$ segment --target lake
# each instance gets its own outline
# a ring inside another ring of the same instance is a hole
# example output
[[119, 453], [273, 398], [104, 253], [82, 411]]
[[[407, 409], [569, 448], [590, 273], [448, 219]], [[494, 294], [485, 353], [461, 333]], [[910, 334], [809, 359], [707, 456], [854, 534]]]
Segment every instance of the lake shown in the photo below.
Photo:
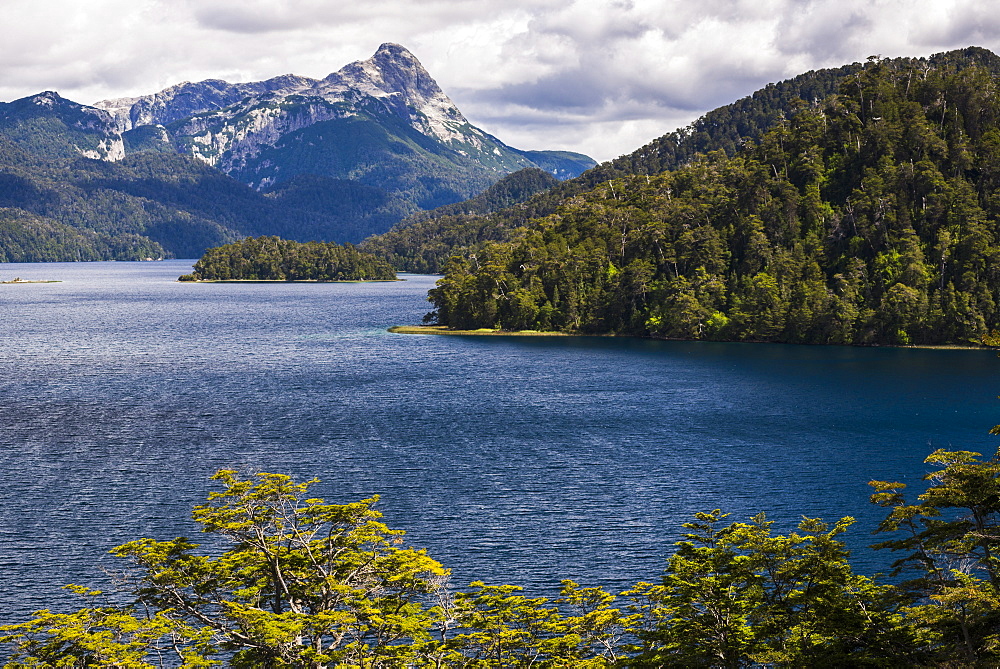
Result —
[[106, 552], [131, 538], [197, 536], [189, 511], [212, 490], [208, 477], [220, 467], [322, 478], [313, 491], [331, 502], [350, 502], [379, 493], [386, 522], [453, 570], [455, 586], [474, 580], [524, 585], [531, 594], [555, 595], [561, 578], [617, 589], [657, 577], [682, 524], [696, 511], [723, 508], [739, 520], [764, 510], [787, 532], [802, 514], [833, 520], [848, 514], [859, 519], [847, 537], [862, 571], [883, 570], [891, 558], [865, 549], [882, 512], [867, 503], [870, 478], [920, 483], [926, 455], [935, 448], [960, 448], [992, 454], [1000, 443], [987, 430], [1000, 420], [1000, 362], [994, 352], [673, 342], [620, 338], [449, 337], [389, 334], [387, 326], [420, 323], [435, 277], [407, 276], [405, 282], [360, 284], [199, 284], [175, 282], [192, 262], [0, 265], [0, 279], [53, 279], [61, 282], [0, 286], [0, 622], [23, 620], [37, 607], [68, 610], [79, 603], [59, 588], [67, 582], [107, 586], [102, 569], [124, 566]]

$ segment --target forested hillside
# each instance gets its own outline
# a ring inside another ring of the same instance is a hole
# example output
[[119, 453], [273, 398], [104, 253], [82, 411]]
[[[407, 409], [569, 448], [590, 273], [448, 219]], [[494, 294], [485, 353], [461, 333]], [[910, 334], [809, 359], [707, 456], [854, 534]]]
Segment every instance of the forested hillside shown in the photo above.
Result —
[[503, 239], [506, 227], [482, 224], [493, 219], [483, 217], [499, 210], [514, 207], [535, 195], [550, 190], [561, 182], [540, 168], [528, 168], [509, 175], [472, 199], [411, 215], [383, 234], [370, 237], [362, 242], [361, 248], [384, 257], [398, 270], [419, 273], [437, 273], [456, 248], [470, 248], [488, 241]]
[[198, 257], [207, 249], [245, 236], [269, 233], [295, 239], [327, 238], [346, 229], [345, 217], [353, 213], [350, 207], [321, 212], [294, 199], [265, 196], [198, 161], [173, 154], [142, 153], [113, 163], [81, 157], [65, 158], [32, 153], [0, 133], [0, 255], [7, 262], [70, 260], [129, 260], [166, 257]]
[[[720, 150], [730, 157], [743, 148], [755, 146], [768, 131], [791, 118], [806, 104], [820, 103], [837, 91], [846, 78], [857, 77], [864, 65], [856, 63], [842, 67], [808, 72], [788, 80], [771, 84], [747, 97], [709, 112], [689, 126], [668, 133], [631, 153], [601, 164], [572, 179], [562, 182], [515, 207], [507, 208], [486, 216], [442, 217], [435, 223], [437, 239], [429, 244], [436, 250], [431, 251], [423, 238], [400, 232], [401, 224], [385, 236], [394, 240], [397, 267], [404, 268], [413, 264], [433, 273], [443, 272], [445, 260], [453, 254], [475, 253], [485, 242], [509, 239], [512, 231], [534, 219], [551, 215], [566, 201], [613, 179], [637, 175], [651, 176], [674, 170], [692, 161], [698, 155]], [[966, 49], [939, 54], [918, 61], [922, 67], [960, 68], [977, 65], [994, 74], [1000, 74], [1000, 57], [983, 48], [971, 47]], [[907, 67], [914, 59], [899, 58], [884, 61], [894, 67]], [[441, 259], [439, 264], [427, 264], [427, 258]]]
[[473, 255], [453, 259], [432, 297], [438, 322], [458, 328], [483, 327], [622, 333], [677, 338], [859, 344], [943, 343], [976, 340], [997, 324], [1000, 277], [997, 218], [1000, 213], [1000, 98], [994, 73], [996, 57], [981, 50], [968, 50], [933, 60], [872, 60], [860, 71], [841, 80], [838, 93], [822, 101], [801, 103], [795, 115], [731, 158], [719, 150], [671, 173], [617, 178], [563, 202], [557, 211], [519, 230], [512, 241], [488, 245]]

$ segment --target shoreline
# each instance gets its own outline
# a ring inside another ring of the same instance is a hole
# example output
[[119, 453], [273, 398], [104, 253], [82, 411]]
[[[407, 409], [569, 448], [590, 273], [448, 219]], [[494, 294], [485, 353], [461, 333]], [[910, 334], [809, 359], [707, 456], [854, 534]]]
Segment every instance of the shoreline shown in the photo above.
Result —
[[179, 279], [175, 282], [182, 283], [268, 283], [290, 284], [313, 283], [320, 283], [324, 284], [333, 283], [382, 283], [406, 281], [406, 279], [374, 279], [368, 280], [364, 279], [356, 280], [318, 280], [312, 279], [290, 280], [267, 280], [245, 279], [213, 280], [187, 280], [183, 281]]
[[5, 281], [0, 281], [0, 285], [30, 284], [36, 284], [59, 283], [63, 281], [59, 280], [23, 280], [18, 278], [14, 278], [16, 279]]
[[534, 331], [530, 330], [518, 331], [508, 331], [485, 328], [474, 330], [456, 330], [450, 329], [445, 326], [416, 326], [402, 325], [389, 327], [387, 331], [392, 333], [401, 334], [465, 335], [486, 336], [520, 336], [543, 337], [549, 336], [560, 337], [595, 336], [609, 337], [619, 335], [589, 335], [551, 331]]
[[[570, 333], [551, 331], [508, 331], [486, 328], [471, 330], [453, 330], [445, 326], [399, 325], [387, 328], [388, 332], [398, 334], [451, 335], [470, 336], [509, 336], [542, 337], [625, 337], [664, 341], [710, 341], [708, 340], [693, 340], [646, 337], [632, 335]], [[848, 346], [856, 348], [882, 348], [948, 350], [999, 350], [995, 348], [981, 345], [944, 344], [934, 345], [871, 345], [867, 346], [844, 344], [791, 344], [783, 342], [737, 341], [713, 341], [713, 343], [760, 344], [781, 344], [803, 346]]]

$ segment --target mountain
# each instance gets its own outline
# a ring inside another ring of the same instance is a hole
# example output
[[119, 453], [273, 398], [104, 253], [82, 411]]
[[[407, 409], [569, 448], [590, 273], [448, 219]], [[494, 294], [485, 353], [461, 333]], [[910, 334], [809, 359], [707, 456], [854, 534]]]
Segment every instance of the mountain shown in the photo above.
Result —
[[[263, 195], [202, 162], [172, 153], [142, 153], [124, 156], [108, 138], [116, 122], [106, 112], [82, 106], [49, 92], [0, 106], [0, 263], [71, 260], [130, 260], [171, 256], [198, 257], [209, 247], [277, 229], [287, 236], [341, 230], [345, 224], [341, 208], [320, 214]], [[82, 155], [104, 154], [104, 160]]]
[[125, 149], [118, 122], [111, 114], [61, 98], [56, 92], [48, 91], [9, 103], [0, 103], [0, 133], [40, 160], [69, 159], [84, 157], [114, 162], [125, 157]]
[[[386, 229], [409, 213], [460, 201], [479, 193], [505, 175], [527, 167], [541, 167], [561, 178], [573, 177], [595, 164], [590, 158], [574, 153], [517, 150], [470, 124], [414, 56], [402, 46], [384, 43], [370, 59], [350, 64], [320, 80], [288, 74], [261, 82], [233, 84], [218, 80], [179, 84], [153, 95], [101, 101], [94, 106], [112, 115], [121, 125], [127, 152], [162, 151], [167, 147], [203, 161], [262, 192], [286, 194], [301, 187], [295, 180], [303, 176], [306, 190], [320, 183], [342, 191], [355, 184], [360, 197], [374, 206], [359, 214], [355, 232], [344, 236], [349, 242]], [[371, 189], [382, 192], [379, 199]]]
[[595, 163], [582, 154], [517, 150], [471, 125], [414, 57], [402, 46], [384, 44], [372, 58], [350, 65], [321, 80], [288, 75], [259, 82], [232, 84], [218, 80], [179, 84], [153, 95], [104, 101], [94, 106], [81, 105], [49, 91], [0, 105], [0, 261], [198, 257], [207, 248], [248, 236], [275, 235], [294, 240], [359, 241], [418, 211], [464, 200], [481, 192], [512, 171], [539, 166], [562, 177], [573, 176]]
[[972, 48], [923, 59], [873, 59], [852, 69], [826, 98], [796, 102], [794, 111], [753, 142], [743, 142], [731, 156], [724, 149], [697, 156], [670, 172], [622, 175], [560, 202], [553, 211], [507, 233], [507, 240], [479, 245], [473, 255], [452, 258], [432, 295], [437, 323], [459, 328], [493, 328], [629, 334], [671, 338], [835, 344], [959, 344], [978, 341], [1000, 324], [1000, 58], [985, 50]]

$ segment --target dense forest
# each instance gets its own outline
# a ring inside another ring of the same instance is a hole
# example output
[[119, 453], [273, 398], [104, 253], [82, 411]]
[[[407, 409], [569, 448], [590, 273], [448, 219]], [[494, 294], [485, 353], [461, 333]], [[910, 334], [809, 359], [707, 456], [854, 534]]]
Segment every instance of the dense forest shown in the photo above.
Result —
[[162, 257], [164, 252], [161, 246], [138, 234], [125, 233], [114, 235], [87, 229], [79, 229], [14, 208], [0, 208], [0, 262], [44, 262], [151, 259]]
[[873, 60], [840, 82], [838, 93], [821, 101], [801, 102], [792, 117], [731, 157], [721, 151], [702, 155], [672, 173], [620, 177], [566, 200], [553, 213], [518, 229], [509, 241], [489, 244], [466, 257], [453, 257], [431, 298], [437, 310], [429, 318], [458, 329], [489, 327], [646, 335], [673, 338], [854, 344], [935, 344], [978, 340], [997, 323], [1000, 294], [997, 235], [1000, 212], [1000, 96], [992, 69], [957, 60]]
[[[843, 77], [859, 70], [860, 64], [810, 72], [789, 80], [770, 85], [752, 95], [708, 113], [690, 126], [669, 133], [631, 153], [594, 167], [575, 178], [534, 190], [521, 187], [512, 190], [504, 186], [506, 179], [482, 195], [471, 200], [413, 215], [399, 222], [389, 232], [364, 240], [363, 246], [387, 256], [399, 270], [423, 273], [441, 273], [452, 254], [474, 253], [488, 242], [508, 240], [514, 230], [533, 219], [554, 213], [565, 200], [590, 190], [611, 179], [635, 174], [652, 175], [676, 169], [700, 153], [721, 149], [731, 155], [744, 144], [752, 144], [793, 111], [793, 100], [823, 99], [832, 94]], [[520, 196], [506, 201], [490, 196], [498, 187]], [[525, 177], [523, 171], [507, 177], [517, 183]]]
[[315, 242], [301, 243], [272, 236], [264, 236], [257, 238], [248, 238], [208, 250], [195, 264], [193, 273], [181, 276], [180, 281], [331, 281], [396, 280], [396, 272], [385, 260], [359, 250], [351, 244], [339, 245], [333, 243]]
[[168, 257], [197, 258], [207, 249], [248, 235], [273, 234], [302, 239], [323, 238], [343, 231], [343, 216], [351, 213], [349, 206], [328, 215], [302, 208], [298, 202], [261, 194], [204, 164], [178, 155], [144, 153], [113, 163], [87, 158], [47, 158], [27, 151], [0, 133], [0, 214], [4, 231], [0, 251], [8, 262], [95, 260], [131, 260]]
[[405, 546], [402, 532], [380, 523], [375, 498], [348, 504], [331, 504], [308, 494], [309, 485], [275, 473], [242, 478], [236, 471], [219, 471], [213, 478], [224, 486], [194, 510], [193, 518], [211, 538], [206, 548], [182, 537], [172, 540], [138, 539], [111, 551], [130, 564], [114, 597], [82, 586], [71, 586], [89, 605], [71, 614], [39, 610], [31, 620], [0, 628], [0, 640], [13, 650], [8, 667], [73, 666], [217, 666], [221, 660], [234, 667], [727, 667], [987, 667], [1000, 663], [1000, 460], [970, 452], [937, 450], [928, 457], [927, 488], [915, 499], [908, 499], [902, 483], [873, 481], [872, 502], [888, 510], [877, 548], [897, 552], [892, 584], [854, 572], [842, 538], [854, 520], [848, 517], [831, 524], [805, 517], [794, 530], [781, 535], [763, 513], [740, 522], [717, 510], [696, 514], [655, 582], [640, 582], [618, 594], [564, 580], [558, 597], [525, 596], [519, 587], [475, 582], [460, 590], [450, 588], [447, 569], [424, 551]]
[[386, 233], [367, 238], [360, 244], [361, 248], [386, 258], [399, 270], [417, 273], [437, 273], [457, 248], [469, 248], [485, 242], [500, 239], [508, 228], [496, 225], [483, 226], [483, 222], [493, 220], [484, 217], [500, 210], [515, 207], [537, 194], [548, 191], [560, 183], [552, 175], [538, 168], [526, 168], [505, 177], [479, 195], [469, 200], [414, 214], [403, 220]]

